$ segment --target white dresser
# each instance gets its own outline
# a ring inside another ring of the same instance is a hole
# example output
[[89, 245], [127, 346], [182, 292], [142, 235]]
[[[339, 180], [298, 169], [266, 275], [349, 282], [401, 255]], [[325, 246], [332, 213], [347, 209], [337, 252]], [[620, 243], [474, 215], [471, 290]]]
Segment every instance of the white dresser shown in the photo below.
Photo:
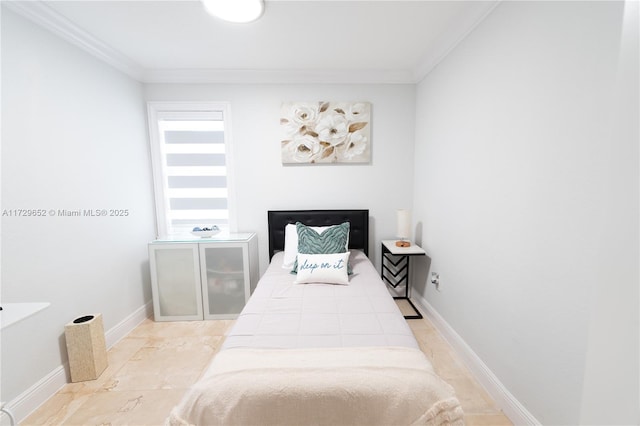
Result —
[[259, 278], [257, 236], [253, 233], [238, 233], [208, 238], [175, 238], [155, 240], [149, 244], [149, 254], [154, 312], [155, 321], [201, 320], [206, 319], [235, 319], [245, 305]]

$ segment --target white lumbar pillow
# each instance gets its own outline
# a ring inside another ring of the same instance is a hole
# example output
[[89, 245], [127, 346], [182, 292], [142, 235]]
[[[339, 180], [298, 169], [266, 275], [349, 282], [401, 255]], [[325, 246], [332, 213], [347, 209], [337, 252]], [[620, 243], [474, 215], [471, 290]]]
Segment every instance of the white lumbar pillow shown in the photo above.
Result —
[[347, 285], [349, 282], [347, 265], [350, 253], [347, 252], [343, 253], [321, 254], [308, 254], [298, 253], [298, 267], [297, 276], [295, 283], [299, 284], [304, 283], [317, 283], [340, 284]]

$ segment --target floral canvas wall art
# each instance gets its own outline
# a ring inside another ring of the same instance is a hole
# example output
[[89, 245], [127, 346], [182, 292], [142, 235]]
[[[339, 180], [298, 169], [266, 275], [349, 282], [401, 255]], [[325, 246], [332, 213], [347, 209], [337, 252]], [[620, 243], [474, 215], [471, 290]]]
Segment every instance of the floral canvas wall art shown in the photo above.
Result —
[[281, 142], [282, 160], [283, 164], [350, 163], [370, 163], [370, 120], [371, 106], [369, 102], [283, 102], [280, 122], [285, 135]]

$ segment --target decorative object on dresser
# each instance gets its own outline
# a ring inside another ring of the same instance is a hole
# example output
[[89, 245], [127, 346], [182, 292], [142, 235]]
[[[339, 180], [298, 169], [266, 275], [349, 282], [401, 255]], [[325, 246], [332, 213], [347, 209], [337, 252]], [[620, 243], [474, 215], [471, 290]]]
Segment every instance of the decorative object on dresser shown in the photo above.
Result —
[[281, 107], [281, 116], [280, 123], [283, 130], [283, 138], [281, 142], [282, 164], [345, 163], [370, 163], [370, 124], [371, 106], [369, 102], [284, 102]]
[[202, 238], [209, 238], [220, 233], [220, 228], [216, 225], [214, 225], [210, 227], [194, 227], [191, 232], [192, 235]]
[[156, 240], [149, 244], [149, 253], [154, 311], [154, 320], [161, 321], [195, 320], [212, 319], [235, 319], [246, 303], [258, 280], [258, 257], [257, 236], [253, 233], [238, 233], [216, 238], [179, 238]]

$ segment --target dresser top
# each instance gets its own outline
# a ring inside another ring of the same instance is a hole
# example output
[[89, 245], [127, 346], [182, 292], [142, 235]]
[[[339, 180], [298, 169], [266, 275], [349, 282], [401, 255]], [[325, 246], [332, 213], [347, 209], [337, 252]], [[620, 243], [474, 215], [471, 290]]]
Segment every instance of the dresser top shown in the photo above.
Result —
[[191, 235], [182, 235], [170, 236], [156, 239], [151, 243], [169, 243], [173, 242], [178, 243], [199, 243], [222, 242], [239, 242], [247, 241], [254, 237], [256, 233], [231, 233], [221, 232], [211, 237], [202, 238]]

